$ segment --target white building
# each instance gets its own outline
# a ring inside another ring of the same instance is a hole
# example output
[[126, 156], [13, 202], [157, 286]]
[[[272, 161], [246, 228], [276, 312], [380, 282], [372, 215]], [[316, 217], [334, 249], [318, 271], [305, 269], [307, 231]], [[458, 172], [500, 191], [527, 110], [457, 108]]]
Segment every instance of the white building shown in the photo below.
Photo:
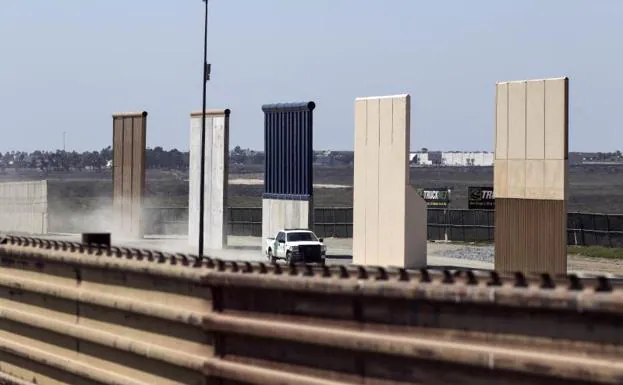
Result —
[[478, 151], [480, 152], [460, 152], [442, 152], [441, 159], [442, 157], [441, 164], [447, 166], [493, 166], [494, 153], [492, 152]]
[[432, 161], [430, 160], [427, 152], [423, 152], [419, 151], [421, 152], [414, 152], [410, 153], [409, 160], [410, 164], [423, 165], [432, 165]]

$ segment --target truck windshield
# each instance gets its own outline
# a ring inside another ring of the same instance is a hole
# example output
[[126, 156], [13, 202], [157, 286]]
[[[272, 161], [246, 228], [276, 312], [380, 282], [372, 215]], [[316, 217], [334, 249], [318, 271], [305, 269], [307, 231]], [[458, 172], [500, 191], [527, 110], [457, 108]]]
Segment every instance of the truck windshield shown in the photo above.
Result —
[[287, 241], [290, 242], [311, 241], [317, 241], [317, 239], [313, 233], [311, 232], [290, 232], [288, 233], [287, 234]]

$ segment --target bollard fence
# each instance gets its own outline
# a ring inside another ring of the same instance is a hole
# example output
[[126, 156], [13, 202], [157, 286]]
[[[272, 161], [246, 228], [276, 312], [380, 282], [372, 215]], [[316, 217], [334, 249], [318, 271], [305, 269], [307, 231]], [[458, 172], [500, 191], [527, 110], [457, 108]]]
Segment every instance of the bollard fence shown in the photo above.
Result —
[[[445, 209], [428, 209], [428, 239], [470, 242], [494, 242], [494, 210]], [[568, 245], [618, 247], [623, 247], [623, 214], [599, 214], [570, 212], [568, 216]], [[352, 207], [342, 208], [315, 208], [314, 230], [319, 237], [352, 238]], [[151, 234], [186, 234], [187, 225], [184, 223], [188, 208], [161, 208], [149, 208], [147, 216], [149, 225], [147, 232]], [[229, 207], [228, 235], [247, 236], [261, 236], [262, 215], [259, 207], [244, 208], [240, 207]]]

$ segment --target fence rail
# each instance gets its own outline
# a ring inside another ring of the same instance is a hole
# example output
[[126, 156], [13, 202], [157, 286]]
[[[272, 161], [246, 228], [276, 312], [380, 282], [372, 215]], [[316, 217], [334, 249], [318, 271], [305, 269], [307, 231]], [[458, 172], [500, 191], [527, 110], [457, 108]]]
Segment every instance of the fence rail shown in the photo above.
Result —
[[531, 276], [465, 271], [460, 274], [452, 271], [388, 269], [359, 266], [307, 267], [200, 259], [188, 255], [81, 245], [74, 243], [22, 237], [7, 237], [0, 245], [0, 289], [3, 293], [0, 320], [4, 326], [0, 338], [0, 383], [54, 385], [66, 384], [253, 385], [298, 384], [302, 385], [407, 384], [435, 385], [456, 384], [616, 384], [623, 378], [622, 289], [616, 280], [540, 275]]
[[[473, 242], [492, 242], [494, 238], [494, 210], [432, 209], [428, 210], [428, 239]], [[600, 214], [569, 212], [568, 217], [568, 245], [619, 247], [623, 247], [623, 214]], [[343, 208], [315, 208], [314, 231], [321, 237], [351, 238], [352, 234], [353, 208], [345, 207]], [[187, 207], [159, 207], [147, 209], [148, 234], [187, 234]], [[262, 220], [261, 208], [229, 207], [228, 212], [228, 234], [243, 236], [261, 236]]]

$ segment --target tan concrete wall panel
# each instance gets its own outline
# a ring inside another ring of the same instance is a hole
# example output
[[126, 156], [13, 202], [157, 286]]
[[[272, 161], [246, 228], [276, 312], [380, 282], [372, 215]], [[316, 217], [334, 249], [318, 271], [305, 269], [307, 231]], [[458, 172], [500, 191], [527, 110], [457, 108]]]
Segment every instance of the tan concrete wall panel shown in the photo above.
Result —
[[568, 199], [567, 179], [568, 173], [568, 161], [564, 160], [544, 160], [544, 176], [543, 199], [565, 200]]
[[504, 197], [508, 196], [508, 160], [504, 159], [494, 159], [494, 197]]
[[141, 238], [144, 232], [143, 223], [143, 200], [145, 180], [145, 157], [147, 112], [140, 112], [136, 113], [119, 113], [113, 115], [113, 214], [115, 218], [115, 225], [111, 232], [116, 239], [130, 239]]
[[[366, 175], [365, 175], [367, 160], [367, 104], [363, 103], [355, 102], [354, 111], [355, 128], [354, 143], [354, 166], [353, 186], [366, 186]], [[353, 234], [366, 234], [366, 220], [355, 220], [355, 218], [366, 218], [366, 204], [359, 205], [353, 205]], [[353, 255], [357, 255], [361, 261], [366, 261], [366, 251], [365, 242], [353, 242], [352, 247]], [[366, 202], [366, 188], [353, 188], [353, 202]]]
[[355, 143], [353, 253], [353, 263], [367, 265], [397, 266], [414, 268], [426, 266], [426, 210], [425, 203], [409, 183], [408, 163], [410, 128], [410, 95], [405, 95], [386, 97], [358, 98], [355, 102]]
[[525, 160], [510, 159], [507, 161], [508, 167], [508, 185], [507, 196], [511, 198], [524, 198], [526, 189], [526, 165]]
[[[404, 188], [395, 189], [396, 184], [400, 185], [405, 178], [402, 167], [394, 167], [397, 162], [396, 149], [406, 149], [405, 145], [406, 135], [394, 135], [394, 127], [406, 126], [408, 112], [406, 103], [397, 98], [382, 98], [378, 100], [379, 124], [378, 167], [377, 171], [379, 175], [378, 184], [378, 222], [379, 228], [375, 230], [379, 237], [376, 241], [377, 250], [373, 250], [378, 259], [376, 263], [380, 265], [386, 264], [397, 265], [403, 264], [402, 256], [406, 239], [404, 231], [384, 231], [382, 226], [394, 220], [396, 214], [395, 210], [384, 210], [385, 207], [391, 207], [395, 205], [394, 200], [404, 201], [406, 192]], [[384, 128], [391, 127], [391, 131]], [[371, 229], [374, 233], [374, 225]], [[371, 103], [367, 103], [370, 108]]]
[[[371, 202], [375, 201], [378, 203], [367, 205], [365, 209], [366, 221], [366, 229], [365, 246], [367, 257], [367, 264], [379, 265], [381, 262], [379, 259], [379, 244], [381, 237], [386, 234], [381, 234], [381, 227], [383, 224], [379, 223], [379, 215], [381, 199], [379, 196], [379, 177], [380, 117], [380, 99], [371, 99], [366, 102], [367, 125], [366, 130], [367, 151], [366, 152], [368, 160], [365, 169], [366, 186], [365, 191], [366, 202]], [[390, 184], [392, 175], [384, 175], [383, 183]], [[391, 133], [384, 130], [383, 134], [387, 135]], [[388, 215], [394, 215], [397, 213], [389, 213], [385, 210]]]
[[526, 113], [526, 151], [525, 158], [540, 160], [545, 159], [545, 81], [534, 81], [526, 83], [527, 104]]
[[427, 217], [427, 204], [412, 186], [407, 186], [406, 191], [406, 205], [405, 230], [403, 234], [405, 247], [404, 255], [404, 259], [399, 260], [402, 254], [397, 253], [393, 256], [390, 265], [395, 266], [401, 266], [409, 268], [418, 268], [427, 266], [427, 228], [428, 224]]
[[496, 119], [495, 142], [494, 146], [495, 150], [495, 159], [499, 159], [503, 160], [508, 159], [508, 83], [502, 83], [497, 85], [496, 90]]
[[525, 199], [538, 199], [544, 196], [544, 190], [546, 181], [545, 178], [545, 161], [541, 159], [539, 160], [531, 159], [525, 161], [525, 172], [526, 176], [525, 183]]
[[508, 84], [508, 159], [522, 160], [526, 158], [526, 87], [525, 83], [513, 82]]
[[561, 160], [568, 159], [568, 79], [564, 78], [560, 79], [555, 79], [546, 81], [545, 88], [545, 103], [546, 107], [545, 122], [545, 159], [556, 159]]
[[0, 183], [0, 231], [10, 233], [46, 234], [48, 226], [48, 197], [47, 180], [41, 181], [9, 182]]
[[[562, 78], [498, 83], [496, 87], [496, 113], [495, 146], [496, 150], [494, 178], [495, 196], [500, 198], [539, 199], [565, 199], [567, 187], [566, 173], [562, 169], [567, 158], [568, 140], [567, 125], [568, 79]], [[551, 164], [552, 160], [559, 160], [558, 164]], [[526, 162], [542, 160], [546, 162]], [[503, 119], [506, 115], [507, 121]]]

